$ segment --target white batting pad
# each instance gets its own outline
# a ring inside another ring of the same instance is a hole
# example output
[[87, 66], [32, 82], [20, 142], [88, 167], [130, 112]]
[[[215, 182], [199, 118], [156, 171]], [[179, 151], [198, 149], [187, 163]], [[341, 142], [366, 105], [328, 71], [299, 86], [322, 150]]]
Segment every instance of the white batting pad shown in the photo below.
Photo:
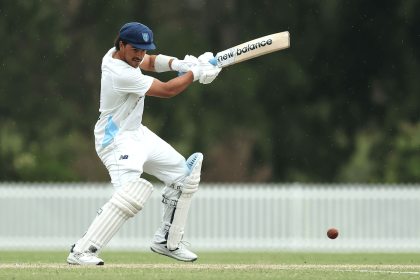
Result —
[[104, 207], [102, 212], [94, 221], [87, 232], [74, 248], [74, 251], [80, 253], [89, 252], [99, 254], [100, 252], [128, 219], [132, 217], [142, 209], [154, 190], [152, 184], [145, 180], [140, 178], [137, 178], [120, 187], [108, 203]]
[[172, 223], [169, 230], [167, 241], [167, 246], [169, 250], [174, 250], [178, 247], [182, 237], [184, 233], [184, 229], [189, 210], [191, 204], [191, 200], [194, 193], [198, 190], [198, 186], [200, 181], [201, 169], [203, 159], [203, 155], [200, 153], [194, 153], [187, 161], [187, 165], [191, 172], [189, 177], [187, 177], [182, 189], [182, 193], [178, 200]]
[[132, 217], [136, 214], [142, 209], [149, 198], [153, 191], [153, 185], [147, 181], [141, 178], [137, 178], [127, 183], [117, 190], [117, 191], [113, 196], [110, 201], [111, 204], [113, 204], [121, 210], [126, 216]]
[[194, 193], [197, 191], [200, 180], [201, 170], [203, 158], [203, 155], [200, 153], [194, 153], [187, 161], [187, 166], [191, 171], [190, 175], [186, 178], [185, 182], [182, 189], [182, 193]]

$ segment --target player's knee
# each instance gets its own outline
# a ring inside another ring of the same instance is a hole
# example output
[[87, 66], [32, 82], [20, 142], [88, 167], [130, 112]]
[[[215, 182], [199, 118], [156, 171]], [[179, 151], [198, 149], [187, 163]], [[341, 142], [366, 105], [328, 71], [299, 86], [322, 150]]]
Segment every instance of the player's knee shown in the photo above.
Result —
[[141, 178], [137, 178], [120, 187], [115, 193], [109, 202], [122, 211], [126, 216], [131, 217], [138, 213], [142, 209], [149, 198], [153, 191], [153, 187], [151, 183]]
[[186, 194], [188, 193], [192, 194], [197, 192], [200, 179], [203, 156], [201, 153], [196, 153], [190, 156], [186, 162], [184, 160], [184, 164], [187, 170], [186, 174], [184, 178], [169, 185], [167, 187], [181, 192]]
[[189, 157], [186, 163], [190, 171], [189, 175], [185, 181], [182, 192], [186, 194], [192, 194], [196, 192], [197, 192], [199, 183], [200, 183], [201, 169], [203, 159], [203, 155], [200, 153], [195, 153]]

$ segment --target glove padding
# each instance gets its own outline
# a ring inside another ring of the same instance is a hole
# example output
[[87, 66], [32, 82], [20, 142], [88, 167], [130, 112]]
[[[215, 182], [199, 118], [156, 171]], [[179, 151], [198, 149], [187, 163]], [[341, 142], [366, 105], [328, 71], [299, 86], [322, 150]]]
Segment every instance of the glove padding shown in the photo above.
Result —
[[184, 59], [185, 60], [176, 60], [172, 61], [172, 63], [171, 68], [174, 70], [180, 72], [178, 73], [183, 73], [187, 72], [192, 71], [194, 76], [194, 81], [198, 80], [200, 77], [199, 60], [195, 57], [190, 55], [186, 55]]
[[218, 75], [222, 69], [209, 63], [209, 59], [210, 61], [214, 57], [213, 53], [209, 52], [207, 52], [198, 57], [198, 61], [199, 59], [200, 73], [201, 71], [200, 76], [199, 82], [203, 84], [208, 84], [212, 82]]

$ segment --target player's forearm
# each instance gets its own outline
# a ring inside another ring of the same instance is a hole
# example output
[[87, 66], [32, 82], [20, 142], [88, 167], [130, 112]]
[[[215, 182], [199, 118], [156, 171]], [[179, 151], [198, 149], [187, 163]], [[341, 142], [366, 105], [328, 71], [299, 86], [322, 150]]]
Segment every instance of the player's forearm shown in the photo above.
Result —
[[[168, 98], [172, 97], [180, 93], [189, 85], [193, 82], [194, 76], [192, 72], [188, 72], [188, 73], [179, 77], [175, 78], [171, 80], [166, 83], [167, 96], [164, 97]], [[183, 77], [186, 76], [185, 78]]]
[[146, 95], [164, 98], [169, 98], [174, 96], [178, 94], [184, 90], [193, 80], [194, 76], [192, 72], [191, 72], [186, 73], [186, 74], [171, 80], [166, 83], [164, 83], [156, 79], [154, 81], [151, 87], [147, 92]]

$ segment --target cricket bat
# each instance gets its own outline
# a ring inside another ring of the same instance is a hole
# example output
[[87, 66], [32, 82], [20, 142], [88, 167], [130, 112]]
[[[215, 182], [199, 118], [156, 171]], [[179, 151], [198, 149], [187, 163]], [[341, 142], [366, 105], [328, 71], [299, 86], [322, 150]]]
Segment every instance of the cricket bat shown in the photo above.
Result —
[[[212, 64], [221, 68], [245, 61], [253, 58], [273, 52], [285, 49], [290, 47], [290, 35], [288, 31], [278, 33], [266, 36], [246, 42], [218, 53], [214, 58], [209, 61]], [[179, 76], [184, 74], [186, 73], [179, 73]]]

